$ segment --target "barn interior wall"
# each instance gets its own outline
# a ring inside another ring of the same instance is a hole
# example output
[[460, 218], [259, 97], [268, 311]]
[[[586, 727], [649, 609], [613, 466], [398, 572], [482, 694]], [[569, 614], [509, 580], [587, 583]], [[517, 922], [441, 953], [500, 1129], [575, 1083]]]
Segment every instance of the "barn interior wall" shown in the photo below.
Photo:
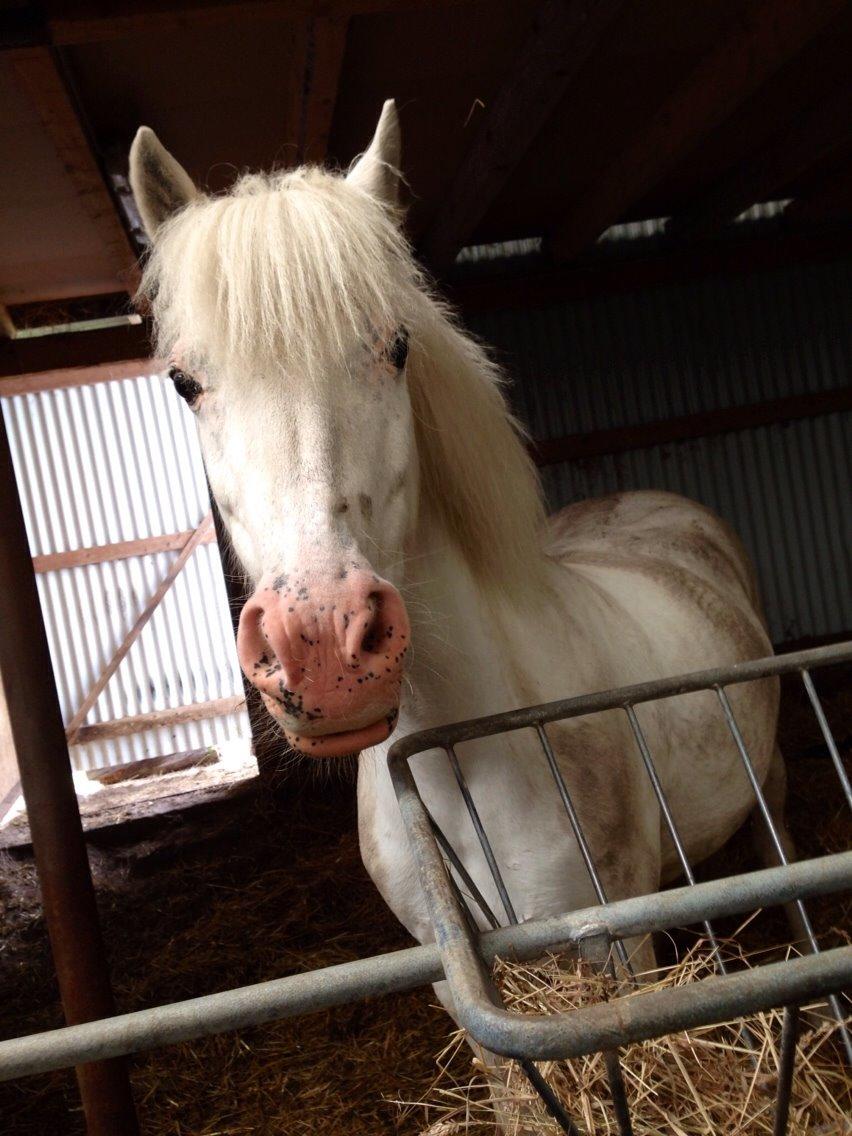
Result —
[[[195, 530], [209, 509], [209, 497], [193, 416], [161, 374], [145, 373], [130, 378], [0, 397], [0, 412], [4, 414], [32, 556], [41, 557]], [[243, 685], [233, 636], [222, 565], [215, 543], [197, 547], [85, 717], [84, 725], [112, 724], [187, 707], [242, 699]], [[37, 582], [61, 710], [66, 728], [179, 555], [174, 549], [40, 571]], [[250, 730], [245, 708], [233, 708], [195, 720], [168, 721], [71, 744], [72, 767], [80, 771], [210, 747], [248, 750]]]
[[[630, 293], [555, 303], [545, 307], [476, 313], [467, 323], [492, 346], [514, 380], [511, 397], [520, 416], [537, 440], [616, 428], [847, 386], [852, 372], [852, 262], [837, 262], [732, 278], [707, 279]], [[549, 505], [554, 509], [583, 498], [629, 489], [660, 488], [686, 494], [717, 510], [737, 528], [757, 566], [773, 638], [777, 642], [838, 633], [852, 628], [852, 596], [848, 584], [850, 453], [850, 414], [828, 415], [550, 466], [541, 471]]]

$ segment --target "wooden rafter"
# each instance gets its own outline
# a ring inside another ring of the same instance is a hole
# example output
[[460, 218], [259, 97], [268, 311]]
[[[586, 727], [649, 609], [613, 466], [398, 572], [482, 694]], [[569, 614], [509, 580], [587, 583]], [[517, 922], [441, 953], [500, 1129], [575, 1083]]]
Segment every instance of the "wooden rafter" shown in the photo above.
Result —
[[691, 238], [712, 232], [733, 219], [753, 204], [770, 200], [773, 195], [828, 155], [852, 142], [852, 87], [845, 83], [843, 89], [814, 109], [798, 116], [794, 122], [785, 125], [778, 136], [768, 146], [751, 157], [720, 180], [683, 212], [671, 218], [666, 231], [679, 237]]
[[689, 415], [533, 442], [530, 446], [531, 454], [539, 467], [569, 461], [580, 461], [663, 445], [668, 445], [750, 429], [849, 411], [852, 407], [852, 386], [736, 406], [731, 406]]
[[70, 45], [114, 40], [141, 34], [167, 35], [186, 28], [188, 24], [210, 27], [240, 21], [275, 21], [319, 17], [332, 18], [461, 6], [472, 0], [339, 0], [214, 0], [165, 4], [158, 0], [145, 0], [135, 3], [113, 3], [101, 14], [92, 11], [92, 5], [66, 5], [53, 16], [48, 16], [47, 26], [51, 42], [57, 45]]
[[32, 103], [77, 193], [79, 200], [98, 233], [102, 247], [111, 262], [117, 285], [131, 291], [136, 287], [135, 254], [117, 214], [100, 170], [59, 69], [52, 49], [46, 46], [15, 50], [9, 54], [14, 71]]
[[[155, 358], [127, 358], [120, 361], [103, 363], [92, 366], [70, 367], [0, 377], [0, 398], [52, 390], [79, 387], [117, 380], [157, 374], [165, 370], [166, 361]], [[127, 343], [131, 344], [135, 337], [125, 336]], [[133, 325], [128, 326], [126, 330], [134, 330]]]
[[309, 19], [305, 28], [302, 79], [299, 95], [297, 162], [322, 164], [326, 157], [342, 66], [349, 20], [345, 15], [319, 15]]
[[846, 7], [846, 0], [768, 0], [747, 16], [723, 42], [716, 44], [649, 120], [634, 131], [624, 149], [611, 157], [599, 182], [588, 188], [581, 199], [571, 202], [567, 217], [549, 241], [550, 252], [556, 260], [570, 259], [591, 245], [606, 228], [622, 219], [631, 205], [636, 202], [713, 129], [731, 115], [741, 103], [761, 87], [767, 79], [796, 54]]
[[535, 25], [509, 75], [485, 113], [471, 147], [455, 175], [449, 193], [431, 227], [421, 241], [421, 252], [430, 264], [439, 268], [451, 263], [512, 174], [619, 10], [623, 7], [623, 0], [546, 0], [536, 15]]

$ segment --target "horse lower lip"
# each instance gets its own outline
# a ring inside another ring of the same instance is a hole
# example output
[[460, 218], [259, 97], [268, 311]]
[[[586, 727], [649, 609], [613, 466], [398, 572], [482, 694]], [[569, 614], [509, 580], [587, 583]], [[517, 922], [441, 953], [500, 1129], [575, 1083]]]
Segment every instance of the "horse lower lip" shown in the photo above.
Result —
[[285, 730], [285, 735], [290, 745], [306, 756], [320, 758], [345, 756], [373, 746], [385, 740], [390, 734], [395, 723], [394, 717], [386, 716], [371, 725], [356, 729], [316, 736], [305, 736]]

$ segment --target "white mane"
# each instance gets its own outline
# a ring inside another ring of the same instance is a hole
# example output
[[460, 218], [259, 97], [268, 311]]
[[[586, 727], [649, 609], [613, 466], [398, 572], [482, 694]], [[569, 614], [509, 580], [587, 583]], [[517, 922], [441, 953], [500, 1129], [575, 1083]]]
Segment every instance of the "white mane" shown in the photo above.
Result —
[[539, 553], [543, 510], [537, 476], [522, 441], [523, 432], [507, 410], [502, 393], [502, 375], [480, 345], [458, 327], [449, 311], [430, 291], [395, 218], [386, 206], [340, 177], [308, 166], [292, 172], [243, 177], [229, 194], [215, 198], [199, 196], [162, 226], [145, 269], [141, 292], [151, 300], [160, 355], [166, 355], [180, 339], [182, 350], [215, 366], [249, 372], [281, 367], [307, 384], [323, 382], [327, 359], [347, 357], [359, 340], [371, 346], [377, 329], [404, 326], [410, 337], [408, 380], [417, 429], [424, 506], [445, 525], [482, 583], [510, 593], [517, 602], [538, 586], [543, 561]]

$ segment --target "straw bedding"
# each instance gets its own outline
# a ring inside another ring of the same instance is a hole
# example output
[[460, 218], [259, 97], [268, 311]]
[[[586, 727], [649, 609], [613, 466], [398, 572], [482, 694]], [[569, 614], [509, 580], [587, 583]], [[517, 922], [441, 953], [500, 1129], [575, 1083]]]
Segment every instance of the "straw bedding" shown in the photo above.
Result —
[[[183, 818], [160, 818], [144, 836], [92, 837], [90, 848], [118, 1004], [123, 1011], [162, 1003], [409, 945], [409, 939], [384, 906], [359, 862], [352, 781], [318, 782], [291, 774], [277, 792], [265, 788], [228, 805]], [[439, 1063], [450, 1068], [430, 1095], [440, 1071], [435, 1056], [446, 1051], [451, 1023], [427, 989], [140, 1055], [130, 1062], [135, 1094], [145, 1136], [412, 1136], [437, 1121], [431, 1136], [451, 1136], [458, 1124], [443, 1117], [453, 1086], [470, 1084], [472, 1055], [457, 1044]], [[0, 1036], [12, 1036], [62, 1024], [31, 861], [25, 854], [0, 862]], [[792, 830], [803, 857], [852, 846], [852, 833], [816, 728], [793, 685], [785, 684], [783, 746], [791, 767]], [[66, 1071], [0, 1085], [0, 1130], [4, 1136], [79, 1136], [83, 1131], [72, 1075]], [[817, 679], [826, 707], [846, 755], [852, 751], [850, 673]], [[849, 900], [826, 898], [809, 906], [824, 942], [841, 942], [852, 924]], [[788, 933], [782, 917], [773, 912], [751, 921], [739, 938], [747, 953], [783, 942]], [[745, 870], [754, 866], [746, 834], [702, 869], [702, 876]], [[677, 1059], [642, 1049], [638, 1077], [673, 1084]], [[695, 947], [692, 936], [659, 941], [663, 964]], [[710, 1039], [671, 1042], [684, 1063], [695, 1047], [709, 1070]], [[553, 983], [546, 969], [525, 974], [519, 997]], [[692, 1065], [687, 1068], [709, 1110], [719, 1087], [709, 1088]], [[831, 1061], [822, 1062], [826, 1097], [837, 1093]], [[763, 1080], [756, 1081], [751, 1103], [768, 1100]], [[431, 1100], [431, 1112], [394, 1103]], [[650, 1112], [644, 1131], [660, 1131], [659, 1117]], [[560, 991], [559, 997], [578, 997], [576, 984]], [[716, 1121], [718, 1132], [747, 1131]], [[740, 1068], [729, 1070], [738, 1086], [746, 1075]], [[821, 1136], [840, 1136], [841, 1128], [822, 1128]], [[720, 925], [722, 935], [732, 935], [734, 923]], [[739, 1088], [730, 1108], [743, 1107]], [[506, 971], [503, 980], [510, 995], [513, 979]], [[817, 1136], [819, 1127], [792, 1129]], [[681, 1124], [685, 1136], [702, 1129]]]
[[[683, 1136], [772, 1136], [782, 1011], [748, 1017], [752, 1049], [737, 1024], [700, 1028], [629, 1046], [619, 1054], [635, 1136], [653, 1136], [666, 1131]], [[516, 1061], [501, 1061], [496, 1100], [481, 1060], [471, 1059], [464, 1033], [456, 1032], [439, 1058], [439, 1075], [427, 1094], [415, 1102], [400, 1102], [405, 1117], [421, 1116], [424, 1136], [493, 1136], [498, 1112], [506, 1136], [559, 1133], [563, 1130], [547, 1113]], [[790, 1136], [845, 1136], [852, 1131], [852, 1082], [840, 1058], [837, 1022], [831, 1020], [801, 1030], [790, 1112]], [[550, 956], [530, 966], [498, 960], [494, 975], [508, 1007], [521, 1012], [550, 1013], [572, 1010], [618, 997], [617, 981], [578, 962]], [[588, 1133], [618, 1133], [603, 1055], [595, 1054], [569, 1062], [541, 1062], [539, 1067], [574, 1121]], [[700, 941], [678, 961], [626, 997], [640, 997], [649, 991], [686, 985], [714, 973], [706, 942]], [[459, 1057], [469, 1054], [465, 1074], [458, 1074]], [[727, 943], [726, 954], [737, 954], [734, 944]]]

